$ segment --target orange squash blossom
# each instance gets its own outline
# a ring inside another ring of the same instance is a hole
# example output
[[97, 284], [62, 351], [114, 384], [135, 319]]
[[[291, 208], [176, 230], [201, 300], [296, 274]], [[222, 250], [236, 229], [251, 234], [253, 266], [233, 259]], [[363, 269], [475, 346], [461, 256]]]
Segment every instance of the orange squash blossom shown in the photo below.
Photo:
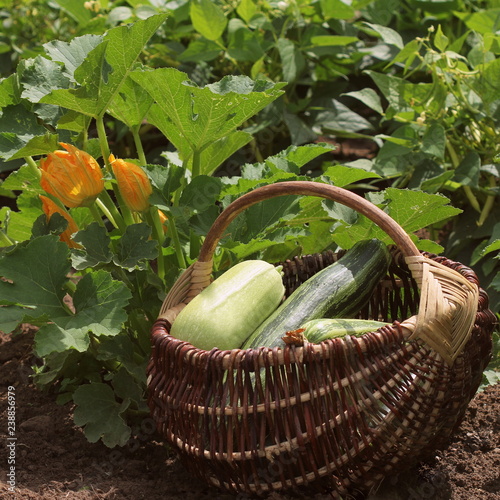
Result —
[[137, 212], [143, 212], [148, 209], [150, 205], [148, 199], [152, 192], [152, 186], [145, 172], [138, 166], [130, 162], [115, 158], [114, 155], [110, 155], [109, 160], [118, 185], [119, 190], [125, 203], [130, 210]]
[[70, 208], [89, 206], [104, 189], [104, 182], [101, 168], [95, 159], [89, 154], [69, 144], [60, 143], [65, 150], [57, 150], [48, 154], [46, 158], [40, 161], [41, 174], [41, 187], [48, 193], [56, 197], [66, 206]]

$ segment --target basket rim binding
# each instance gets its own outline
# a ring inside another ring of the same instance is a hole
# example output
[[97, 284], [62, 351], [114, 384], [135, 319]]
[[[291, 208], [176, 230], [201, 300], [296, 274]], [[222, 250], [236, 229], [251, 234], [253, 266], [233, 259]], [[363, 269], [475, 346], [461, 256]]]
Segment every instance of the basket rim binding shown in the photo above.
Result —
[[[420, 252], [410, 237], [395, 220], [382, 210], [361, 196], [342, 188], [322, 183], [310, 181], [285, 181], [260, 187], [237, 198], [223, 210], [210, 229], [200, 250], [198, 259], [182, 273], [165, 298], [157, 319], [163, 319], [172, 324], [178, 314], [184, 306], [210, 284], [213, 267], [213, 255], [219, 241], [228, 225], [245, 209], [261, 201], [278, 196], [293, 195], [319, 196], [345, 205], [364, 215], [381, 228], [394, 242], [401, 252], [420, 291], [420, 302], [417, 314], [401, 322], [400, 326], [408, 340], [421, 339], [451, 366], [463, 350], [472, 333], [479, 297], [479, 287], [468, 280], [460, 273], [426, 256]], [[322, 349], [318, 343], [318, 352]], [[265, 356], [265, 350], [260, 355]], [[301, 352], [299, 347], [296, 354]]]

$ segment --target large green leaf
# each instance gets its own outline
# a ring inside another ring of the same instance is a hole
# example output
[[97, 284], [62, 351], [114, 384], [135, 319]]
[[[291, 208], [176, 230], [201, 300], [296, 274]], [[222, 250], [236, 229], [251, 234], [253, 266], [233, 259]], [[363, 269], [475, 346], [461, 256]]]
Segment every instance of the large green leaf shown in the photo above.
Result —
[[236, 9], [239, 16], [248, 24], [253, 16], [257, 13], [258, 9], [256, 3], [252, 0], [240, 0]]
[[90, 344], [90, 338], [87, 332], [82, 329], [65, 328], [55, 323], [44, 325], [35, 333], [35, 353], [41, 357], [45, 357], [53, 353], [61, 353], [65, 351], [72, 350], [80, 352], [85, 352], [88, 348]]
[[498, 105], [500, 98], [498, 90], [498, 82], [500, 78], [500, 58], [497, 58], [484, 64], [478, 65], [477, 69], [479, 70], [478, 78], [475, 79], [473, 83], [473, 88], [480, 96], [485, 104], [488, 105], [493, 104], [491, 112], [493, 115], [498, 107]]
[[80, 2], [73, 0], [54, 0], [56, 4], [57, 4], [73, 18], [80, 25], [85, 25], [91, 20], [92, 16], [92, 12], [86, 8], [84, 2]]
[[125, 309], [131, 297], [131, 292], [122, 281], [113, 280], [108, 272], [100, 270], [85, 275], [79, 282], [73, 297], [73, 302], [75, 309], [75, 314], [68, 322], [66, 326], [69, 329], [79, 329], [86, 332], [90, 331], [97, 336], [103, 335], [110, 336], [119, 334], [127, 316]]
[[10, 105], [14, 105], [19, 103], [21, 90], [19, 86], [18, 75], [14, 73], [8, 77], [0, 81], [0, 109]]
[[306, 62], [304, 57], [300, 51], [290, 39], [286, 38], [279, 38], [276, 44], [280, 55], [284, 80], [289, 83], [294, 81], [298, 78], [305, 67]]
[[470, 151], [463, 159], [459, 165], [455, 170], [455, 174], [451, 180], [463, 186], [469, 186], [474, 188], [478, 188], [479, 184], [481, 164], [481, 159], [479, 155], [476, 151]]
[[[63, 287], [67, 279], [67, 274], [70, 269], [69, 250], [66, 244], [61, 242], [56, 236], [49, 235], [33, 239], [25, 246], [21, 246], [0, 258], [0, 275], [10, 281], [0, 281], [0, 303], [8, 308], [14, 308], [18, 313], [17, 317], [19, 323], [28, 317], [32, 320], [46, 318], [52, 319], [67, 316], [67, 312], [62, 301], [65, 294]], [[10, 317], [10, 322], [14, 319]]]
[[396, 31], [391, 28], [372, 23], [365, 22], [364, 24], [372, 29], [380, 35], [383, 41], [389, 45], [393, 45], [399, 48], [399, 49], [403, 49], [404, 45], [403, 40], [400, 34]]
[[383, 112], [382, 103], [379, 95], [371, 88], [366, 88], [361, 90], [348, 92], [343, 95], [346, 95], [355, 98], [359, 100], [372, 109], [381, 115]]
[[444, 160], [445, 151], [446, 145], [446, 132], [443, 126], [437, 123], [435, 124], [431, 124], [426, 130], [422, 138], [421, 151], [438, 158]]
[[493, 8], [471, 13], [468, 9], [464, 12], [454, 12], [454, 14], [464, 22], [468, 28], [483, 34], [497, 32], [500, 28], [500, 8]]
[[[438, 222], [442, 221], [461, 213], [461, 210], [449, 205], [449, 199], [439, 194], [431, 194], [419, 191], [404, 189], [389, 188], [381, 193], [376, 193], [376, 198], [373, 202], [377, 204], [386, 205], [385, 211], [409, 234]], [[359, 240], [371, 238], [378, 238], [389, 243], [390, 239], [385, 232], [364, 216], [359, 215], [355, 224], [338, 227], [332, 237], [335, 242], [343, 248], [350, 248]]]
[[221, 182], [218, 178], [202, 175], [200, 175], [192, 179], [190, 183], [184, 188], [179, 203], [180, 207], [187, 207], [190, 211], [199, 213], [214, 205], [218, 199], [221, 189]]
[[[22, 104], [7, 106], [1, 110], [0, 121], [0, 157], [8, 160], [18, 156], [19, 151], [28, 146], [31, 140], [39, 136], [45, 137], [45, 135], [49, 136], [47, 129], [38, 123], [36, 115], [30, 111]], [[32, 151], [23, 155], [33, 154], [37, 154]], [[40, 155], [46, 151], [40, 151]]]
[[43, 98], [41, 102], [58, 105], [94, 117], [102, 115], [108, 108], [130, 73], [135, 67], [137, 59], [147, 42], [166, 18], [166, 14], [160, 14], [137, 22], [130, 26], [119, 26], [108, 31], [101, 44], [97, 45], [86, 57], [83, 62], [75, 71], [75, 79], [81, 84], [80, 88], [56, 90]]
[[266, 159], [266, 163], [270, 164], [270, 163], [283, 170], [288, 171], [292, 171], [299, 173], [301, 168], [306, 165], [311, 161], [317, 158], [321, 155], [332, 152], [335, 148], [334, 146], [323, 143], [318, 143], [299, 146], [293, 145], [278, 153]]
[[454, 216], [463, 211], [448, 204], [451, 201], [445, 196], [438, 194], [430, 194], [419, 191], [391, 188], [386, 189], [386, 197], [390, 201], [388, 213], [394, 219], [409, 233], [413, 232]]
[[26, 164], [10, 174], [4, 182], [2, 186], [7, 189], [14, 191], [22, 191], [16, 200], [17, 210], [10, 213], [10, 219], [7, 230], [7, 234], [13, 241], [20, 242], [30, 239], [33, 223], [42, 214], [41, 203], [38, 195], [43, 194], [37, 173]]
[[254, 62], [264, 56], [264, 52], [260, 44], [258, 35], [253, 31], [246, 27], [245, 23], [241, 19], [233, 18], [229, 23], [228, 31], [229, 39], [229, 43], [227, 52], [229, 56], [240, 62], [249, 61]]
[[334, 19], [350, 19], [355, 15], [355, 11], [353, 7], [346, 2], [344, 2], [341, 0], [320, 0], [320, 4], [322, 13], [325, 20]]
[[313, 102], [314, 111], [311, 112], [315, 127], [321, 127], [323, 130], [336, 131], [340, 133], [351, 132], [357, 132], [363, 130], [369, 130], [373, 128], [371, 124], [367, 120], [357, 113], [353, 111], [336, 99], [318, 99]]
[[[236, 130], [208, 145], [202, 152], [200, 156], [200, 174], [210, 175], [214, 173], [220, 165], [234, 153], [242, 148], [252, 140], [252, 135], [244, 131]], [[192, 161], [188, 163], [188, 168], [192, 169]]]
[[101, 383], [92, 383], [90, 384], [82, 385], [76, 389], [73, 395], [73, 400], [77, 406], [74, 412], [74, 421], [76, 425], [84, 427], [85, 436], [89, 442], [94, 443], [101, 439], [105, 445], [111, 448], [117, 446], [121, 446], [125, 445], [131, 434], [131, 430], [125, 422], [122, 413], [126, 410], [130, 403], [128, 399], [121, 404], [117, 402], [112, 388], [108, 385]]
[[130, 128], [138, 126], [141, 124], [153, 102], [151, 96], [146, 92], [144, 88], [128, 77], [124, 82], [119, 91], [114, 97], [109, 106], [108, 110], [110, 114], [124, 123]]
[[110, 238], [107, 230], [95, 221], [86, 228], [78, 232], [73, 239], [76, 242], [84, 246], [84, 250], [78, 249], [73, 250], [72, 255], [72, 262], [75, 269], [80, 270], [111, 262], [112, 257], [112, 253], [110, 249]]
[[103, 41], [103, 36], [88, 34], [73, 39], [69, 42], [65, 42], [60, 40], [55, 40], [44, 44], [44, 49], [53, 61], [57, 61], [64, 64], [64, 72], [73, 82], [75, 71], [83, 62], [89, 53]]
[[214, 142], [226, 136], [251, 117], [282, 94], [281, 88], [286, 84], [260, 81], [255, 82], [244, 76], [228, 76], [216, 83], [202, 87], [198, 87], [188, 79], [186, 74], [173, 68], [161, 68], [148, 72], [135, 72], [130, 76], [147, 90], [156, 103], [152, 106], [148, 115], [149, 121], [159, 128], [178, 150], [183, 161], [188, 159], [194, 150], [200, 152]]
[[191, 0], [190, 5], [190, 12], [191, 20], [196, 31], [206, 38], [206, 39], [214, 41], [221, 37], [227, 25], [227, 19], [220, 7], [216, 3], [211, 0]]
[[[265, 200], [257, 204], [251, 206], [241, 214], [229, 225], [228, 232], [231, 240], [243, 243], [247, 243], [261, 235], [266, 238], [279, 224], [291, 219], [300, 212], [300, 208], [299, 197], [291, 195], [287, 196], [282, 196]], [[278, 240], [282, 241], [281, 236]]]
[[112, 280], [111, 275], [105, 271], [96, 271], [85, 275], [78, 283], [73, 299], [75, 314], [70, 314], [54, 319], [54, 324], [47, 328], [42, 329], [35, 335], [36, 351], [39, 356], [45, 356], [53, 352], [62, 352], [68, 349], [75, 349], [79, 351], [85, 351], [88, 347], [90, 342], [89, 333], [98, 336], [112, 336], [117, 335], [121, 332], [123, 324], [127, 318], [125, 309], [132, 294], [123, 282]]
[[12, 211], [10, 214], [10, 220], [7, 229], [7, 234], [11, 240], [18, 242], [22, 242], [30, 239], [34, 222], [43, 213], [41, 207], [41, 203], [37, 195], [29, 192], [23, 192], [17, 197], [16, 202], [19, 211]]
[[138, 352], [138, 345], [132, 340], [130, 336], [124, 335], [119, 335], [110, 337], [102, 337], [99, 344], [96, 359], [100, 361], [105, 361], [118, 362], [127, 369], [128, 372], [133, 375], [135, 379], [141, 381], [145, 384], [146, 380], [146, 373], [147, 355], [143, 357], [137, 356]]
[[43, 192], [39, 182], [40, 178], [37, 172], [33, 170], [30, 166], [24, 165], [17, 170], [12, 172], [7, 179], [3, 182], [2, 186], [7, 189], [34, 193], [37, 194], [42, 194]]
[[146, 261], [151, 260], [156, 258], [158, 254], [157, 242], [150, 239], [151, 233], [151, 227], [144, 223], [129, 225], [124, 234], [117, 243], [117, 252], [113, 257], [113, 261], [116, 265], [131, 271], [135, 269], [144, 269], [146, 266]]
[[334, 165], [329, 167], [325, 170], [324, 175], [326, 177], [335, 185], [339, 187], [343, 187], [365, 179], [381, 178], [378, 174], [374, 172], [364, 170], [364, 169], [341, 165]]
[[170, 207], [172, 195], [180, 186], [185, 173], [182, 167], [170, 164], [166, 167], [159, 165], [147, 165], [146, 168], [147, 173], [153, 187], [153, 192], [149, 200], [152, 204], [166, 210]]
[[394, 114], [409, 113], [409, 116], [413, 117], [413, 111], [421, 112], [426, 110], [429, 102], [442, 107], [441, 101], [446, 97], [439, 95], [439, 86], [437, 89], [430, 83], [412, 83], [408, 81], [389, 74], [375, 72], [367, 69], [366, 73], [372, 78], [379, 89], [389, 103], [389, 109], [385, 111], [389, 118]]
[[41, 98], [55, 89], [63, 89], [68, 87], [70, 82], [69, 78], [62, 72], [62, 68], [58, 63], [41, 56], [31, 59], [21, 61], [18, 67], [18, 72], [22, 73], [21, 80], [23, 91], [20, 97], [25, 98], [31, 102], [35, 103], [39, 102]]

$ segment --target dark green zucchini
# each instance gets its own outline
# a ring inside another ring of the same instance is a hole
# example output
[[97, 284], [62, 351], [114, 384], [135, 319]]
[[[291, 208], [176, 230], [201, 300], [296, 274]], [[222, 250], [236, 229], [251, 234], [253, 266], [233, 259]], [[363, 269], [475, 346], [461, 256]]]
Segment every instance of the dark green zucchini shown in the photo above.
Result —
[[320, 271], [299, 286], [247, 339], [242, 345], [242, 349], [250, 348], [283, 346], [282, 338], [287, 331], [298, 329], [308, 320], [323, 318], [348, 318], [354, 316], [368, 301], [374, 288], [387, 271], [390, 260], [390, 254], [386, 245], [377, 239], [359, 241], [336, 262]]

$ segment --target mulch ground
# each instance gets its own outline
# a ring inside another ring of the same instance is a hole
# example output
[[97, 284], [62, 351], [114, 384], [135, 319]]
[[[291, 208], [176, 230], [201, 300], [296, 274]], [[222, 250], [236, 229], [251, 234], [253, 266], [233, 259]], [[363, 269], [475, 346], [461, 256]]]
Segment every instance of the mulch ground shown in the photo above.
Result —
[[[151, 421], [147, 419], [125, 447], [111, 450], [100, 443], [90, 444], [72, 420], [72, 405], [57, 406], [54, 395], [39, 392], [31, 382], [33, 332], [28, 330], [13, 337], [0, 333], [0, 499], [57, 500], [63, 499], [94, 500], [100, 499], [155, 500], [230, 499], [234, 497], [209, 488], [187, 473], [171, 451], [154, 432]], [[446, 449], [437, 451], [433, 459], [411, 470], [390, 477], [370, 496], [370, 500], [500, 500], [500, 383], [476, 395], [470, 404], [463, 422]], [[8, 446], [7, 398], [9, 385], [14, 387], [16, 415], [15, 482], [14, 492], [9, 491], [7, 468], [11, 450]], [[281, 500], [292, 497], [273, 494], [270, 500]]]

